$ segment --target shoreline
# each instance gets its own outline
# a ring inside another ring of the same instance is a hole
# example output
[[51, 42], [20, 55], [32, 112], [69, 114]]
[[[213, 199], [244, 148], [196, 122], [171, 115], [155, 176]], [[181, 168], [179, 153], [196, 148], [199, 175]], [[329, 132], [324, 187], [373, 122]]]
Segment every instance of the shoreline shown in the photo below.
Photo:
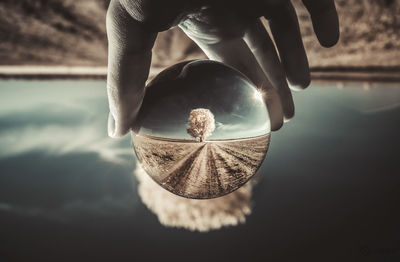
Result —
[[[0, 66], [0, 79], [15, 79], [38, 80], [78, 79], [100, 79], [105, 80], [107, 76], [107, 67], [62, 66], [35, 66]], [[310, 68], [312, 80], [329, 81], [377, 82], [400, 82], [400, 67], [377, 67], [326, 67]], [[164, 69], [162, 68], [151, 68], [150, 71], [149, 78], [153, 77]]]

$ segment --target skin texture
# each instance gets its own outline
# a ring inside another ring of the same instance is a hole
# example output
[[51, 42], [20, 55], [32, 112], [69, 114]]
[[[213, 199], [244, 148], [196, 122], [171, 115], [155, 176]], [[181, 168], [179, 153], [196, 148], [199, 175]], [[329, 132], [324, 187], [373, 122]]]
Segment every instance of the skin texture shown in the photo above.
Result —
[[[128, 132], [140, 108], [143, 98], [151, 61], [152, 49], [157, 33], [178, 25], [211, 59], [225, 63], [241, 71], [262, 91], [269, 96], [264, 95], [270, 115], [272, 130], [278, 130], [284, 122], [290, 120], [294, 115], [294, 107], [291, 90], [302, 90], [310, 84], [310, 76], [308, 63], [302, 40], [295, 10], [289, 0], [250, 0], [244, 1], [216, 0], [112, 0], [107, 13], [107, 32], [109, 44], [107, 89], [110, 111], [108, 126], [108, 134], [112, 137], [121, 137]], [[331, 47], [337, 43], [339, 36], [339, 25], [338, 18], [333, 0], [302, 0], [310, 14], [316, 36], [322, 46]], [[272, 33], [272, 39], [259, 18], [266, 17]]]

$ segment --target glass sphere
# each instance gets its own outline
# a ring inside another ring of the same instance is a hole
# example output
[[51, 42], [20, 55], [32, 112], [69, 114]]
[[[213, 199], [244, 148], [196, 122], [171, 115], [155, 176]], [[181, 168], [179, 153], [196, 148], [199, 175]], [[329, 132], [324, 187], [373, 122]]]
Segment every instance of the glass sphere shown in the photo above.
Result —
[[245, 184], [256, 172], [264, 160], [268, 148], [270, 137], [270, 124], [268, 111], [262, 95], [248, 79], [240, 72], [219, 62], [207, 60], [197, 60], [183, 62], [170, 67], [160, 73], [148, 84], [142, 105], [131, 132], [134, 148], [138, 159], [145, 171], [162, 187], [173, 193], [184, 197], [202, 199], [218, 197], [230, 193]]

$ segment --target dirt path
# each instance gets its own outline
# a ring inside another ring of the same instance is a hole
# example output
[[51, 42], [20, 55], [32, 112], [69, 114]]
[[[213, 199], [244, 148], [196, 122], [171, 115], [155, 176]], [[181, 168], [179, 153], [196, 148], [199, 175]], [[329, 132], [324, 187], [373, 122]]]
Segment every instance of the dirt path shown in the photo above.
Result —
[[217, 145], [214, 143], [206, 143], [206, 144], [180, 161], [175, 165], [174, 170], [169, 173], [163, 183], [163, 185], [173, 188], [177, 192], [183, 194], [188, 194], [186, 193], [194, 194], [198, 197], [205, 197], [211, 193], [216, 195], [221, 193], [225, 190], [221, 182], [219, 172], [222, 170], [217, 168], [216, 157], [216, 153], [215, 153]]
[[234, 157], [235, 158], [239, 161], [247, 166], [257, 167], [259, 163], [259, 160], [251, 156], [244, 154], [238, 150], [232, 147], [232, 148], [222, 145], [216, 145], [217, 148], [224, 152], [224, 153]]
[[264, 158], [269, 141], [269, 135], [260, 137], [238, 140], [210, 141], [203, 143], [184, 142], [148, 138], [139, 148], [140, 155], [144, 158], [143, 162], [151, 164], [155, 167], [146, 169], [150, 171], [149, 175], [166, 189], [176, 194], [187, 197], [194, 198], [207, 198], [220, 196], [233, 191], [241, 186], [249, 180], [257, 170]]
[[258, 166], [254, 163], [258, 160], [251, 157], [214, 142], [208, 142], [186, 157], [176, 163], [173, 170], [165, 176], [162, 184], [172, 189], [179, 194], [190, 194], [200, 198], [205, 197], [210, 194], [217, 195], [222, 194], [224, 191], [239, 187], [243, 183], [253, 174]]
[[242, 161], [235, 155], [230, 151], [226, 151], [217, 144], [215, 147], [215, 160], [216, 164], [219, 168], [218, 172], [221, 181], [224, 186], [225, 190], [231, 190], [236, 188], [247, 180], [251, 176], [253, 175], [255, 170], [245, 162]]
[[199, 159], [199, 155], [204, 151], [203, 149], [205, 145], [203, 145], [192, 153], [187, 156], [179, 161], [174, 165], [174, 169], [169, 173], [165, 173], [165, 178], [160, 181], [164, 185], [175, 189], [179, 187], [179, 185], [184, 185], [187, 179], [190, 174], [192, 169], [193, 163]]
[[220, 177], [220, 173], [217, 167], [216, 160], [215, 148], [217, 145], [213, 143], [212, 143], [208, 149], [208, 163], [207, 161], [210, 180], [209, 187], [209, 192], [213, 194], [217, 195], [221, 194], [224, 190]]
[[204, 190], [204, 185], [209, 184], [207, 164], [209, 158], [208, 153], [208, 149], [210, 145], [207, 143], [201, 150], [200, 154], [196, 158], [193, 162], [189, 170], [188, 171], [188, 175], [186, 176], [186, 180], [179, 184], [175, 189], [184, 192], [191, 192], [199, 195], [200, 196], [206, 193]]

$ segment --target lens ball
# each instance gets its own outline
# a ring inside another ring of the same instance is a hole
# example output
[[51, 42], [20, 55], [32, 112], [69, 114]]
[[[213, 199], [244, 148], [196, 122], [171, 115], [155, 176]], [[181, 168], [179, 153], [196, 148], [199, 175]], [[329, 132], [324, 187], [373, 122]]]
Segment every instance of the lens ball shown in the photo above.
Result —
[[240, 72], [219, 62], [207, 60], [196, 60], [183, 62], [170, 67], [160, 73], [148, 84], [142, 105], [131, 131], [133, 144], [137, 157], [142, 166], [149, 176], [161, 186], [172, 193], [189, 198], [204, 199], [217, 197], [230, 193], [245, 184], [256, 172], [264, 160], [270, 142], [270, 126], [269, 115], [261, 92]]

